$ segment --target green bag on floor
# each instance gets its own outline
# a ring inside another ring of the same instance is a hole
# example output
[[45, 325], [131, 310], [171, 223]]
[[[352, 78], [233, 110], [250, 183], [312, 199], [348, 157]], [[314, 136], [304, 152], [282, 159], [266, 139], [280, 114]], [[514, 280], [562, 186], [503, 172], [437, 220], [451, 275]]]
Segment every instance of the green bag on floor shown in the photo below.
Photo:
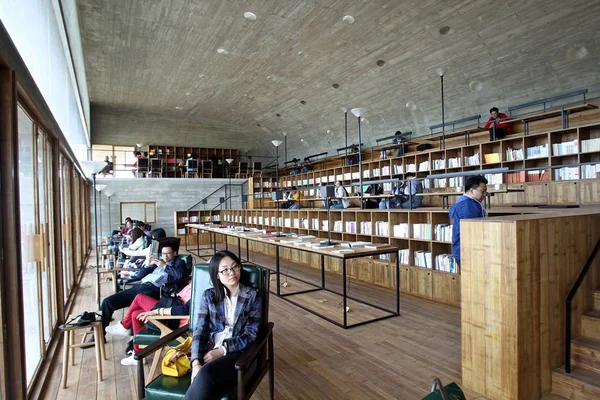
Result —
[[467, 400], [463, 392], [458, 385], [454, 382], [453, 382], [440, 389], [444, 391], [442, 393], [439, 388], [432, 392], [422, 399], [424, 400]]

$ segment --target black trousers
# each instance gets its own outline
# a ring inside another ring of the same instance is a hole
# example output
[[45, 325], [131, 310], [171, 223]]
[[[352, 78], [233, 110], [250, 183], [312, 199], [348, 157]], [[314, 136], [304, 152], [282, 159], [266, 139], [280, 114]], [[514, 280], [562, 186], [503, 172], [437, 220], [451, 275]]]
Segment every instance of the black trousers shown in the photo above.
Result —
[[101, 306], [102, 318], [101, 316], [103, 332], [105, 333], [106, 326], [109, 326], [114, 311], [127, 307], [131, 305], [136, 295], [142, 293], [150, 296], [158, 300], [160, 297], [160, 289], [154, 285], [148, 284], [140, 284], [107, 297], [102, 301]]
[[494, 128], [490, 128], [489, 130], [490, 134], [490, 141], [494, 141], [495, 140], [505, 138], [503, 137], [507, 136], [507, 130], [504, 128], [495, 128], [495, 137], [494, 134]]
[[188, 389], [183, 400], [204, 400], [221, 399], [224, 392], [229, 389], [237, 383], [237, 372], [234, 365], [243, 353], [240, 351], [229, 353], [228, 354], [215, 360], [203, 365]]

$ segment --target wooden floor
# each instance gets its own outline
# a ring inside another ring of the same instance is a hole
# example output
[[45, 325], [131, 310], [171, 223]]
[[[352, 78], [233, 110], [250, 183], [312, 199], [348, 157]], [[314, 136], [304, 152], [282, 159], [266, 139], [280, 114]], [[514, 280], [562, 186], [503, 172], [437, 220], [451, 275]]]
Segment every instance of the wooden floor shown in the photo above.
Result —
[[[282, 299], [272, 296], [270, 302], [270, 318], [275, 324], [275, 387], [277, 399], [420, 399], [427, 394], [433, 378], [437, 375], [445, 384], [454, 381], [460, 383], [460, 310], [413, 297], [402, 295], [400, 316], [346, 330], [334, 325]], [[135, 368], [119, 365], [127, 339], [115, 339], [109, 335], [106, 348], [108, 360], [104, 362], [104, 381], [97, 383], [93, 349], [75, 349], [76, 365], [69, 368], [67, 389], [60, 388], [62, 366], [60, 361], [53, 365], [51, 381], [45, 394], [47, 399], [114, 399], [125, 400], [137, 398]], [[74, 312], [94, 309], [93, 269], [88, 269], [83, 277], [82, 288], [77, 296]], [[361, 293], [371, 299], [378, 295], [391, 308], [395, 292], [352, 282], [351, 292], [359, 297]], [[341, 317], [342, 309], [337, 296], [320, 291], [310, 295], [302, 295], [306, 302], [336, 309]], [[253, 399], [268, 399], [268, 377], [261, 384]], [[294, 275], [309, 280], [319, 275], [317, 270], [304, 269], [304, 275]], [[350, 321], [360, 314], [358, 306], [351, 304]], [[290, 279], [292, 286], [285, 289], [301, 289], [302, 283]], [[484, 399], [473, 392], [465, 391], [468, 399]], [[103, 284], [103, 295], [108, 294], [112, 287], [111, 283]], [[301, 274], [299, 267], [289, 266], [289, 271]], [[328, 276], [328, 280], [335, 289], [336, 282]], [[114, 319], [120, 319], [121, 313], [117, 312]]]

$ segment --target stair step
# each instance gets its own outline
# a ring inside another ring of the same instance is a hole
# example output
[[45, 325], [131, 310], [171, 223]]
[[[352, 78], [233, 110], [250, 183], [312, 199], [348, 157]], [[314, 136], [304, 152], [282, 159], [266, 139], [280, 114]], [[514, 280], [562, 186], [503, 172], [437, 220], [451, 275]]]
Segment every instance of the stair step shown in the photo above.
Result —
[[572, 366], [580, 368], [588, 369], [595, 372], [600, 373], [600, 340], [587, 337], [580, 337], [572, 341], [572, 353], [571, 351]]
[[565, 373], [564, 368], [555, 369], [552, 373], [552, 393], [569, 399], [584, 400], [596, 400], [600, 398], [600, 374], [589, 370], [578, 368], [573, 368], [571, 374]]
[[600, 290], [596, 290], [595, 292], [594, 290], [594, 307], [595, 311], [599, 311], [600, 313]]
[[582, 316], [581, 325], [582, 332], [582, 336], [586, 337], [600, 340], [600, 311], [591, 311]]

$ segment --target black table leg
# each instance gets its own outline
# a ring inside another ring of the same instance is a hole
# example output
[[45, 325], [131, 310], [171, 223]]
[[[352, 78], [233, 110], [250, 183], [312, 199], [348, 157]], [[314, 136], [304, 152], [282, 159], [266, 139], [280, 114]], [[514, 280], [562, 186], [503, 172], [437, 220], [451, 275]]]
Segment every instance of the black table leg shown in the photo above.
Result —
[[343, 265], [343, 272], [342, 270], [343, 278], [343, 324], [344, 328], [348, 328], [347, 319], [347, 288], [346, 275], [347, 265], [345, 257], [342, 261]]

